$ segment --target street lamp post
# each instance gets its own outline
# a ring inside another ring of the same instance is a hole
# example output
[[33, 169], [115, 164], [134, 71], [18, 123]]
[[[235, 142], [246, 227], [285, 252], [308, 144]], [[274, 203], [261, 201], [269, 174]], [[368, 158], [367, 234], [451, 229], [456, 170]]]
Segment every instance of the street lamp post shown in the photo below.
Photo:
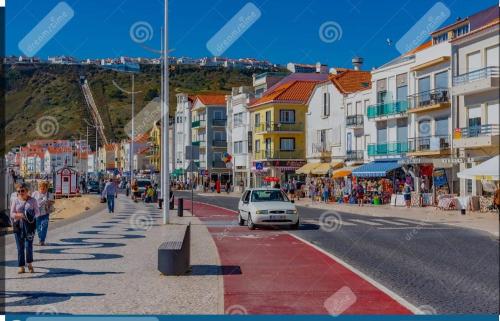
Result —
[[170, 185], [169, 160], [169, 105], [169, 88], [168, 51], [168, 0], [165, 0], [164, 5], [164, 30], [163, 39], [164, 43], [162, 55], [163, 61], [163, 84], [164, 88], [162, 98], [162, 113], [164, 126], [162, 126], [162, 155], [161, 170], [163, 174], [162, 188], [161, 188], [165, 205], [162, 207], [163, 221], [164, 225], [169, 223]]

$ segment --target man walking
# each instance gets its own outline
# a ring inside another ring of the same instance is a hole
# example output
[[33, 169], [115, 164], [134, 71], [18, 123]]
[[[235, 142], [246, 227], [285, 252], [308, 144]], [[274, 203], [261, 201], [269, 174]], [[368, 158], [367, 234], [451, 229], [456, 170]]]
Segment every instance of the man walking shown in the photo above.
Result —
[[114, 200], [117, 193], [117, 191], [114, 181], [113, 183], [113, 179], [109, 179], [107, 183], [105, 185], [102, 193], [102, 197], [106, 199], [109, 213], [114, 213]]

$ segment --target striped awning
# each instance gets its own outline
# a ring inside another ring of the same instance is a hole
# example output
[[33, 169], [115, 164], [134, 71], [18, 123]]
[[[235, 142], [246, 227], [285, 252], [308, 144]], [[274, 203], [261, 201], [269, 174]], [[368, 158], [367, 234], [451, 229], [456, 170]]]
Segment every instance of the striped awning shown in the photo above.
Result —
[[376, 160], [361, 166], [357, 168], [352, 171], [352, 175], [356, 177], [385, 177], [389, 172], [401, 167], [398, 163], [398, 159], [386, 159], [382, 160]]
[[305, 174], [307, 175], [312, 173], [310, 172], [322, 163], [307, 163], [301, 167], [300, 168], [296, 170], [296, 174]]

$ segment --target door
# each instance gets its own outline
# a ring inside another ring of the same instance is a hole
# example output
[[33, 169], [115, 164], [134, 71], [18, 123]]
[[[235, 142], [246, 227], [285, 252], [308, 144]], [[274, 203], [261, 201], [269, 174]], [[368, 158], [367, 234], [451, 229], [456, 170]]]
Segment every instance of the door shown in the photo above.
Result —
[[480, 51], [478, 51], [467, 55], [467, 72], [471, 72], [477, 70], [481, 68], [481, 58]]
[[347, 133], [347, 144], [346, 149], [347, 153], [350, 153], [352, 150], [352, 133]]
[[243, 195], [239, 203], [240, 203], [239, 207], [241, 218], [244, 220], [248, 220], [249, 210], [249, 204], [251, 191], [246, 191]]
[[271, 157], [271, 138], [266, 138], [265, 141], [265, 149], [266, 157], [269, 158]]

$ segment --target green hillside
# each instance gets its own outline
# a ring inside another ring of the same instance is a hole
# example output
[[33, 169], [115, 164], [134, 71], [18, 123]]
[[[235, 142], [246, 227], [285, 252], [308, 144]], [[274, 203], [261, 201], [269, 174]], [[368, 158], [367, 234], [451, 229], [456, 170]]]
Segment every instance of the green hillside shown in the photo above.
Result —
[[[104, 123], [106, 134], [109, 140], [117, 141], [125, 137], [123, 129], [131, 118], [130, 97], [115, 87], [113, 80], [122, 88], [131, 91], [131, 75], [92, 66], [39, 64], [35, 66], [15, 65], [6, 67], [6, 107], [5, 124], [1, 124], [6, 129], [6, 148], [21, 145], [33, 139], [42, 138], [36, 129], [37, 120], [44, 116], [53, 116], [57, 121], [57, 132], [47, 138], [84, 138], [86, 134], [85, 118], [90, 120], [78, 80], [82, 75], [87, 78]], [[180, 92], [195, 93], [230, 93], [231, 88], [236, 86], [251, 85], [254, 70], [202, 69], [196, 66], [172, 66], [170, 73], [170, 111], [174, 110], [176, 103], [175, 94]], [[135, 91], [141, 91], [136, 96], [136, 112], [140, 111], [150, 100], [159, 95], [160, 89], [160, 65], [141, 65], [141, 73], [135, 75]]]

